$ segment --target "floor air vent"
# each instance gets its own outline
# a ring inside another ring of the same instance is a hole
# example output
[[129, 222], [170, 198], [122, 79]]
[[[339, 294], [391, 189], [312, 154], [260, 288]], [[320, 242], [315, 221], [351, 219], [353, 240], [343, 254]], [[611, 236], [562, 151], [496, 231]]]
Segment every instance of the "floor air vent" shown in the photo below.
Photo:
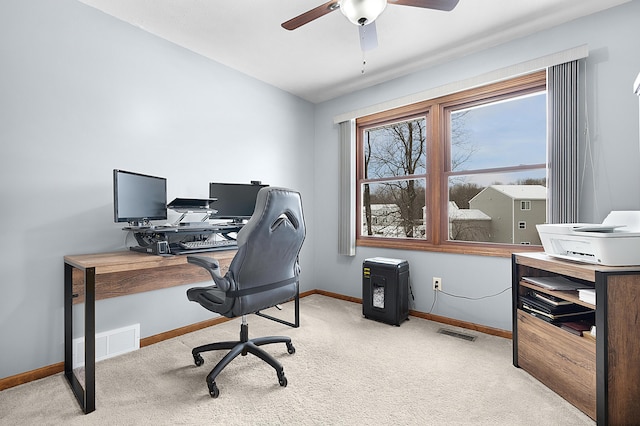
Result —
[[458, 338], [469, 341], [473, 341], [477, 338], [474, 336], [458, 332], [453, 330], [440, 328], [437, 333], [448, 335], [449, 336]]

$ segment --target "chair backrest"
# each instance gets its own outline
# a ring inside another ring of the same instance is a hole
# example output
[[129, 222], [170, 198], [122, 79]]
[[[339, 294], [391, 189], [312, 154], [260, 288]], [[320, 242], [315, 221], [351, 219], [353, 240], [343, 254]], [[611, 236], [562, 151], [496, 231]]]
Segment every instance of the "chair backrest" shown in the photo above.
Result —
[[265, 187], [258, 192], [254, 213], [237, 235], [238, 250], [225, 277], [230, 285], [227, 295], [235, 298], [231, 311], [234, 316], [244, 315], [282, 303], [293, 298], [298, 290], [298, 279], [299, 271], [298, 258], [306, 233], [300, 193], [289, 189], [274, 187]]

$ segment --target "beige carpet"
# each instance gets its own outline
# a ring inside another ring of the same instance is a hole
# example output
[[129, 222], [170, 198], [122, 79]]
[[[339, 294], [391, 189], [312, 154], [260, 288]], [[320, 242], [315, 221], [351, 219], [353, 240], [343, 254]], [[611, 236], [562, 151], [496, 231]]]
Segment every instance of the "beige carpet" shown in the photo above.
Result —
[[[220, 398], [211, 399], [204, 378], [224, 353], [214, 351], [204, 355], [205, 363], [201, 368], [194, 365], [190, 351], [192, 347], [212, 341], [236, 339], [239, 333], [239, 319], [143, 348], [135, 352], [97, 363], [96, 371], [96, 412], [83, 415], [61, 373], [57, 375], [0, 392], [0, 425], [89, 425], [183, 425], [214, 424], [237, 425], [268, 424], [339, 425], [595, 425], [593, 421], [523, 371], [512, 366], [510, 340], [455, 328], [413, 317], [399, 327], [364, 319], [360, 305], [314, 294], [301, 300], [301, 328], [295, 329], [255, 316], [249, 316], [250, 336], [285, 334], [292, 337], [297, 353], [289, 355], [284, 344], [266, 346], [283, 364], [288, 383], [287, 388], [279, 387], [274, 369], [253, 356], [239, 357], [217, 377]], [[478, 336], [474, 342], [437, 333], [441, 327]], [[286, 319], [293, 319], [293, 303], [287, 303], [279, 314]]]

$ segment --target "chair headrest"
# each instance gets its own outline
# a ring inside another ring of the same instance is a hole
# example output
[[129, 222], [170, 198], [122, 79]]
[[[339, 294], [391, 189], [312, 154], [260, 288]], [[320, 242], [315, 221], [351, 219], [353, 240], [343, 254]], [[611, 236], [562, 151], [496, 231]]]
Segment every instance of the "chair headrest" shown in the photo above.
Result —
[[[260, 228], [267, 230], [272, 233], [281, 227], [289, 227], [304, 236], [306, 232], [304, 224], [302, 209], [301, 197], [299, 193], [290, 189], [277, 187], [264, 187], [258, 193], [254, 213], [247, 223], [240, 231], [237, 236], [238, 246], [245, 244], [248, 236]], [[265, 221], [269, 224], [265, 226]]]

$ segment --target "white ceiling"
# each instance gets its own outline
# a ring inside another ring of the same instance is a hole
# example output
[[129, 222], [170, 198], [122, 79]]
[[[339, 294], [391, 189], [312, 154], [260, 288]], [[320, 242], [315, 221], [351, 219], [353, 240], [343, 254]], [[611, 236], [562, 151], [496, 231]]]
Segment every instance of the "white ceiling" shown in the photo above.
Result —
[[452, 13], [390, 4], [376, 21], [379, 47], [366, 53], [365, 74], [361, 73], [363, 56], [359, 43], [358, 28], [344, 17], [340, 11], [335, 11], [293, 31], [282, 29], [281, 23], [327, 1], [320, 0], [78, 0], [167, 40], [312, 102], [317, 103], [439, 63], [630, 1], [624, 0], [461, 0]]

